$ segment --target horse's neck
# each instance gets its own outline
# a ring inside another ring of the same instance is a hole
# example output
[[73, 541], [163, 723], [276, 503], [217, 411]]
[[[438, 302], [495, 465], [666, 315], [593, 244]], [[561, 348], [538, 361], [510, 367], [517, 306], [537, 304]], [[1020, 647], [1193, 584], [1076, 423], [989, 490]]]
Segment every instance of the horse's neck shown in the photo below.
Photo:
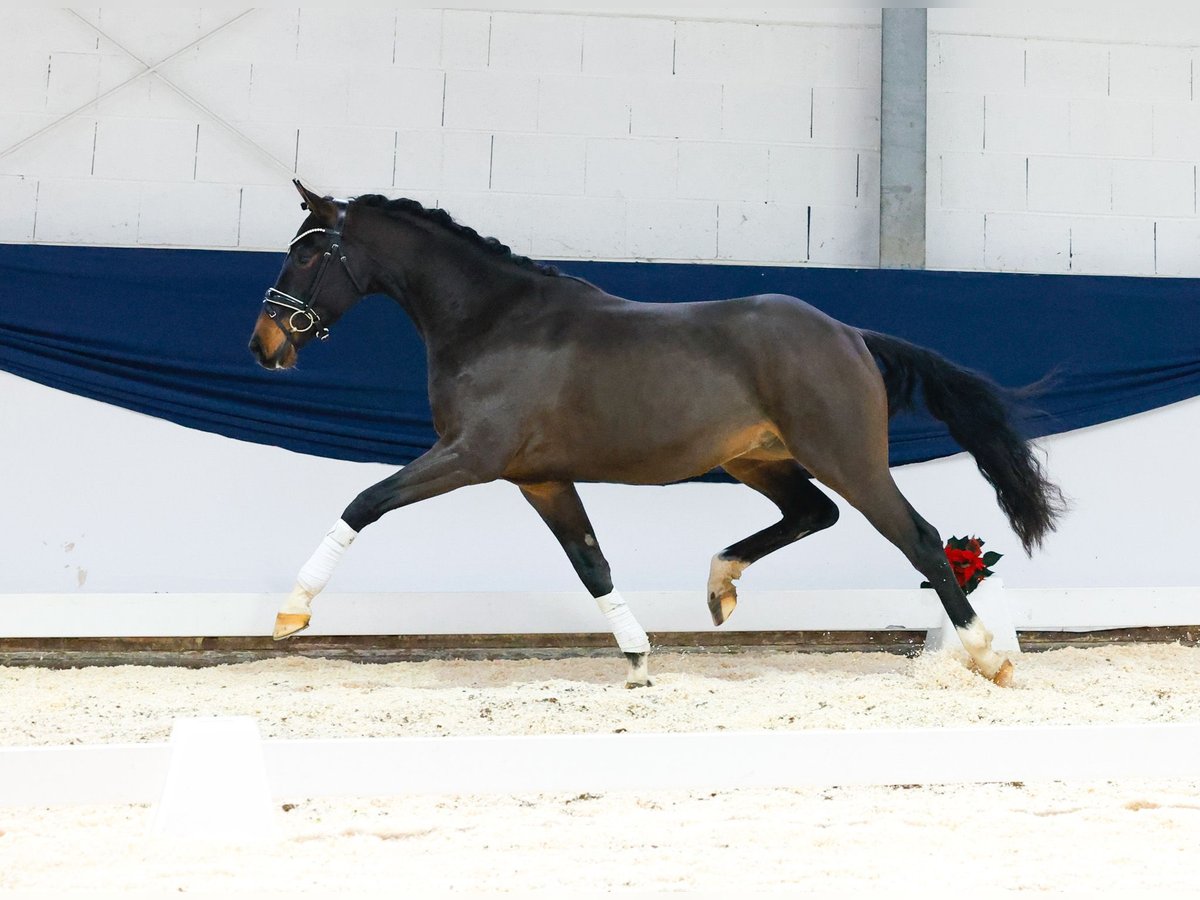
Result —
[[407, 312], [431, 350], [459, 343], [465, 334], [478, 335], [490, 319], [503, 314], [517, 300], [531, 293], [531, 281], [536, 277], [502, 258], [493, 258], [454, 235], [441, 233], [436, 229], [393, 226], [392, 236], [375, 255], [385, 270], [380, 280], [386, 290]]

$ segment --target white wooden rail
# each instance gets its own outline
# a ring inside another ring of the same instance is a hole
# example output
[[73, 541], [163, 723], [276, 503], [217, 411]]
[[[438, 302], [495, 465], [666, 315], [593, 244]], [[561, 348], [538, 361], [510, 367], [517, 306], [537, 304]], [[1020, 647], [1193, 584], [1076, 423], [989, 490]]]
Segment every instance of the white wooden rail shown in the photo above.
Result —
[[[269, 740], [261, 742], [269, 793], [276, 801], [315, 797], [687, 789], [717, 790], [815, 785], [944, 784], [1046, 780], [1087, 780], [1132, 777], [1200, 778], [1200, 724], [970, 728], [887, 730], [818, 730], [733, 733], [582, 735], [496, 737]], [[150, 803], [160, 800], [171, 763], [172, 743], [0, 748], [0, 806]]]
[[[281, 596], [273, 594], [48, 594], [0, 594], [0, 637], [244, 636], [269, 634]], [[538, 634], [607, 631], [607, 624], [583, 591], [556, 593], [324, 593], [315, 602], [311, 635], [432, 634]], [[942, 609], [931, 591], [914, 590], [742, 591], [737, 611], [721, 631], [883, 630], [891, 628], [922, 630], [938, 626]], [[1024, 589], [1005, 587], [1005, 598], [1017, 630], [1084, 631], [1120, 628], [1200, 624], [1200, 588]], [[625, 596], [648, 631], [714, 631], [703, 594], [699, 591], [627, 592]]]

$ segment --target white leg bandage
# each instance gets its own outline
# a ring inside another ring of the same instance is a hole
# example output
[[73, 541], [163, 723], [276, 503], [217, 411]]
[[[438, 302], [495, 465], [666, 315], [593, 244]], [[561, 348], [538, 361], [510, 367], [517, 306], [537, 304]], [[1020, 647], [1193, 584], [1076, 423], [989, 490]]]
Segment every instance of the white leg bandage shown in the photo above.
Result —
[[649, 653], [650, 647], [648, 636], [636, 619], [619, 592], [615, 591], [596, 599], [597, 604], [608, 620], [621, 650], [627, 653]]
[[343, 554], [357, 536], [357, 532], [352, 529], [340, 518], [326, 534], [317, 549], [301, 569], [292, 592], [280, 612], [310, 613], [312, 599], [325, 588]]

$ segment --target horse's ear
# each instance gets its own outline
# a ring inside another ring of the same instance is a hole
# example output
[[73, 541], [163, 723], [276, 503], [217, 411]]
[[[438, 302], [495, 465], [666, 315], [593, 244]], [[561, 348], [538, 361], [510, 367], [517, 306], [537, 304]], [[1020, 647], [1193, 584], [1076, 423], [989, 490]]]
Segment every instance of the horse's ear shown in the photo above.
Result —
[[308, 189], [297, 179], [293, 179], [293, 183], [303, 199], [302, 209], [307, 209], [321, 221], [331, 225], [336, 221], [337, 209], [331, 199], [319, 196]]

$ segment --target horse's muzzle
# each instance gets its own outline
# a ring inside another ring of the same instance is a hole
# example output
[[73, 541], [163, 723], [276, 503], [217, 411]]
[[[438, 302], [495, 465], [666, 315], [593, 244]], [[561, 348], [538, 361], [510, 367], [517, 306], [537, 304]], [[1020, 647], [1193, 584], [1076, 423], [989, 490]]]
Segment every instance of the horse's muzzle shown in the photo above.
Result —
[[288, 369], [296, 364], [296, 349], [282, 329], [264, 315], [259, 318], [249, 344], [249, 350], [259, 364], [268, 370]]

